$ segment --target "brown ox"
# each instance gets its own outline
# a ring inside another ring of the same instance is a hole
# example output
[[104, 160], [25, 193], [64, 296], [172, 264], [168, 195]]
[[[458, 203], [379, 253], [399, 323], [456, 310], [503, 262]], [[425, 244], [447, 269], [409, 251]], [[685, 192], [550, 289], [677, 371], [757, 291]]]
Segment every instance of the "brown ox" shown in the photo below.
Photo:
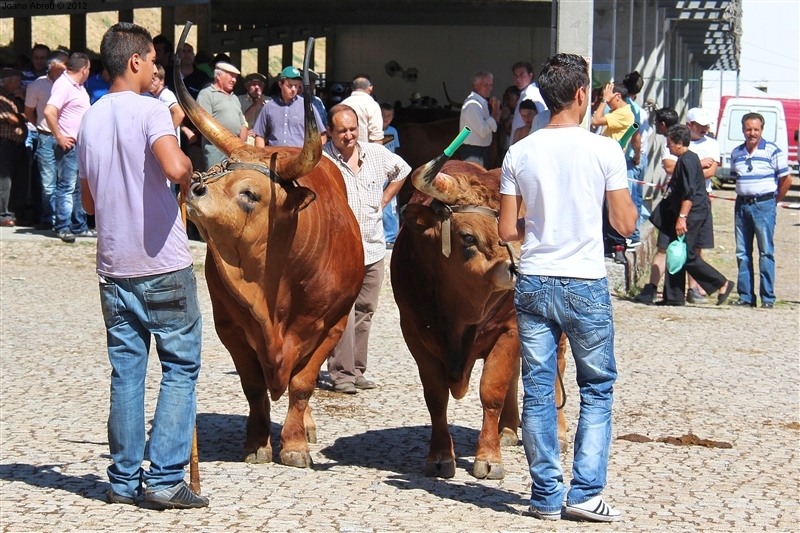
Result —
[[[478, 478], [501, 479], [505, 474], [499, 446], [516, 444], [519, 419], [517, 391], [520, 368], [520, 349], [513, 298], [514, 278], [509, 250], [500, 243], [495, 216], [499, 205], [499, 170], [488, 171], [472, 163], [450, 161], [438, 172], [426, 172], [432, 165], [417, 170], [411, 180], [417, 190], [403, 213], [404, 225], [400, 231], [392, 253], [391, 278], [404, 338], [417, 364], [433, 426], [425, 471], [426, 476], [452, 477], [455, 473], [455, 453], [446, 417], [449, 393], [458, 400], [466, 394], [472, 369], [477, 359], [485, 359], [479, 388], [483, 410], [483, 422], [478, 441], [473, 475]], [[449, 219], [450, 249], [448, 257], [443, 251], [443, 227]], [[566, 440], [566, 423], [563, 413], [559, 412], [559, 439]], [[563, 336], [559, 348], [559, 370], [563, 374], [565, 343]], [[557, 404], [561, 403], [561, 389], [557, 386]]]
[[307, 442], [316, 442], [316, 430], [308, 404], [321, 366], [341, 336], [363, 280], [363, 252], [358, 224], [348, 205], [344, 181], [336, 165], [322, 156], [320, 137], [311, 108], [311, 100], [306, 82], [304, 147], [300, 148], [252, 148], [217, 123], [189, 96], [175, 68], [178, 99], [199, 131], [234, 163], [215, 170], [216, 174], [194, 184], [186, 201], [188, 214], [208, 244], [205, 269], [217, 333], [232, 357], [250, 408], [244, 451], [246, 461], [259, 463], [272, 461], [270, 438], [270, 395], [274, 402], [288, 389], [289, 405], [282, 432], [280, 459], [286, 465], [309, 467], [312, 463]]

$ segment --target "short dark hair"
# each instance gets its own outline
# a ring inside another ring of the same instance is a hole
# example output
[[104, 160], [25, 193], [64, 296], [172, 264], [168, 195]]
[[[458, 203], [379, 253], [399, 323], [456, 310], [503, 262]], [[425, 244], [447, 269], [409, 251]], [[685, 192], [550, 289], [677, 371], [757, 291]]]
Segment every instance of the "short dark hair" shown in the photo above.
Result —
[[626, 87], [623, 82], [616, 82], [613, 86], [613, 93], [617, 93], [620, 94], [620, 95], [623, 100], [627, 98], [629, 93], [627, 88]]
[[90, 61], [89, 57], [85, 54], [80, 52], [74, 52], [69, 58], [66, 63], [67, 69], [70, 72], [76, 72], [90, 65]]
[[684, 124], [676, 124], [669, 127], [666, 133], [667, 138], [676, 144], [680, 144], [687, 147], [691, 144], [691, 134], [689, 128]]
[[655, 124], [664, 123], [667, 128], [677, 124], [679, 119], [676, 111], [668, 107], [664, 107], [659, 109], [655, 111]]
[[338, 114], [345, 111], [350, 111], [355, 115], [356, 119], [356, 123], [358, 123], [358, 116], [356, 112], [349, 106], [345, 104], [336, 104], [328, 111], [327, 120], [327, 126], [333, 129], [333, 118]]
[[47, 45], [39, 43], [36, 43], [32, 48], [32, 54], [35, 50], [39, 49], [44, 50], [46, 54], [50, 54], [51, 50]]
[[764, 117], [760, 114], [755, 112], [745, 114], [742, 118], [741, 121], [743, 127], [745, 126], [745, 122], [748, 120], [758, 119], [761, 123], [762, 130], [765, 123]]
[[150, 34], [144, 27], [128, 22], [120, 22], [108, 29], [102, 38], [100, 50], [103, 64], [112, 82], [126, 72], [129, 60], [135, 53], [143, 58], [147, 55], [153, 42]]
[[394, 107], [390, 104], [387, 102], [385, 102], [380, 104], [380, 108], [383, 110], [390, 111], [394, 112]]
[[531, 74], [534, 72], [534, 68], [531, 63], [524, 61], [519, 61], [515, 63], [514, 63], [511, 68], [512, 72], [517, 69], [521, 68], [525, 68], [528, 73]]
[[160, 34], [152, 38], [152, 42], [154, 47], [157, 45], [165, 45], [164, 48], [165, 51], [171, 54], [173, 53], [171, 41], [165, 36]]
[[523, 100], [523, 101], [519, 103], [519, 109], [522, 110], [524, 109], [529, 110], [537, 110], [536, 103], [532, 100]]
[[539, 75], [538, 84], [542, 97], [553, 115], [557, 114], [574, 102], [576, 92], [582, 87], [587, 88], [590, 82], [587, 62], [581, 55], [561, 53], [547, 59]]
[[643, 87], [643, 79], [641, 75], [638, 71], [634, 71], [625, 75], [622, 82], [628, 91], [628, 95], [638, 95]]

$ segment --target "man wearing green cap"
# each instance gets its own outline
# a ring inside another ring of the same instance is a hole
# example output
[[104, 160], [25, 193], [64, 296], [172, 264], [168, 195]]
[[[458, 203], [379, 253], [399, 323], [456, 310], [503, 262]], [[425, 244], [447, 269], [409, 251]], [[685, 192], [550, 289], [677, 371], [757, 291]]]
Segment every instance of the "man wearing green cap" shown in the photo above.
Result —
[[[303, 87], [302, 74], [300, 70], [292, 66], [288, 66], [282, 70], [279, 79], [280, 96], [267, 103], [261, 111], [253, 128], [256, 147], [273, 146], [287, 146], [302, 147], [304, 138], [304, 100], [300, 93]], [[317, 111], [313, 109], [318, 129], [321, 135], [323, 144], [327, 142], [326, 130]]]

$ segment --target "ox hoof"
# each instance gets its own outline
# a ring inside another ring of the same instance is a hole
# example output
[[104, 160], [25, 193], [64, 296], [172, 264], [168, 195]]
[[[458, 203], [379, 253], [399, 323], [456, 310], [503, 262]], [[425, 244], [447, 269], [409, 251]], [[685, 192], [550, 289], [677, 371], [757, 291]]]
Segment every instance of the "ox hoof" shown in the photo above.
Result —
[[245, 451], [244, 460], [246, 463], [257, 464], [262, 464], [272, 462], [272, 450], [271, 446], [267, 446], [263, 447], [259, 447], [256, 451], [252, 452]]
[[306, 434], [307, 442], [311, 444], [316, 444], [317, 442], [317, 438], [316, 429], [311, 429], [307, 428], [306, 430]]
[[423, 474], [427, 477], [432, 477], [451, 478], [455, 476], [455, 464], [453, 460], [450, 460], [445, 462], [430, 462], [426, 464], [425, 473]]
[[501, 447], [516, 446], [519, 440], [516, 431], [514, 431], [509, 428], [503, 428], [500, 434], [499, 439], [500, 445]]
[[474, 465], [473, 474], [474, 477], [480, 479], [490, 479], [494, 480], [499, 479], [503, 479], [505, 475], [504, 468], [502, 463], [496, 463], [494, 464], [488, 461], [480, 460], [476, 460]]
[[282, 464], [301, 468], [311, 468], [313, 464], [309, 451], [282, 451], [280, 454]]

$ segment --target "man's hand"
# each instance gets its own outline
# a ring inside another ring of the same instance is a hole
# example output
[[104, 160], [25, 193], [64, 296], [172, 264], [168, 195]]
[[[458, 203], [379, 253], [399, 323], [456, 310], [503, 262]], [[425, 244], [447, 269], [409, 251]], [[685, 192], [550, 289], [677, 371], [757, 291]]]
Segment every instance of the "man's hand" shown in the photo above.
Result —
[[497, 122], [500, 117], [500, 108], [498, 99], [496, 97], [492, 97], [489, 99], [490, 113], [491, 117]]
[[613, 90], [614, 86], [614, 85], [611, 81], [604, 86], [603, 93], [603, 98], [606, 102], [611, 100], [613, 98], [614, 94]]
[[56, 138], [58, 144], [65, 152], [73, 148], [75, 144], [75, 139], [69, 136], [61, 135], [56, 137]]

